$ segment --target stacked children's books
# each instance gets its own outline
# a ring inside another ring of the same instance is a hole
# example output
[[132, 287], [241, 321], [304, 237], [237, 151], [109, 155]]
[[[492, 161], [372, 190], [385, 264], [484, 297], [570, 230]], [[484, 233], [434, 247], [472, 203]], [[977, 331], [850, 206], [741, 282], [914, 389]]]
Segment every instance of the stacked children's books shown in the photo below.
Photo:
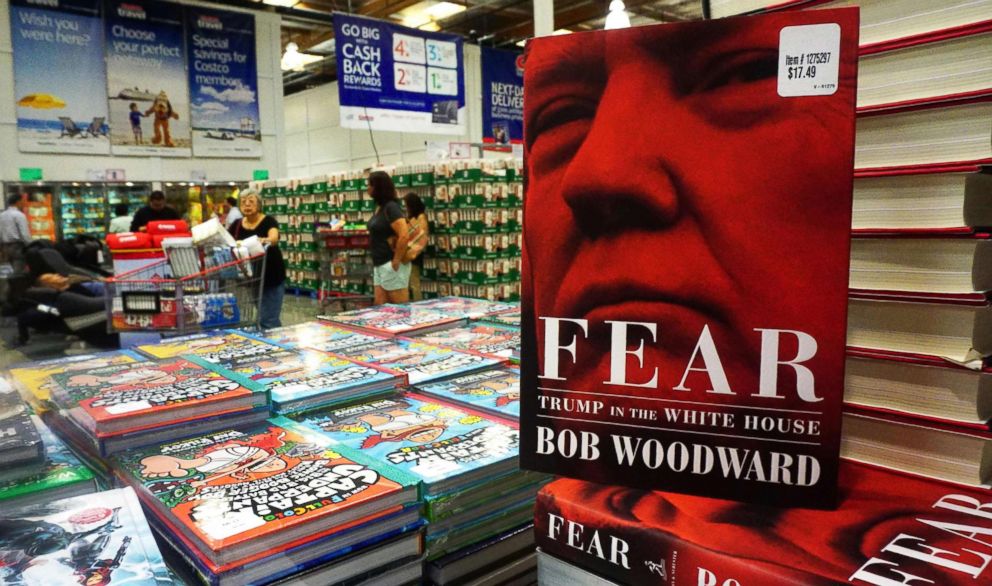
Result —
[[380, 339], [380, 337], [334, 326], [325, 322], [306, 322], [297, 325], [267, 330], [263, 333], [265, 339], [284, 347], [291, 348], [305, 348], [335, 353], [344, 348]]
[[133, 490], [127, 488], [19, 507], [4, 507], [0, 514], [0, 584], [82, 584], [88, 586], [115, 584], [168, 585], [174, 583], [165, 565]]
[[501, 302], [463, 297], [446, 296], [440, 298], [418, 301], [410, 304], [410, 306], [436, 311], [450, 315], [470, 319], [483, 319], [487, 317], [510, 312], [519, 311], [520, 305], [516, 302]]
[[326, 438], [281, 417], [259, 426], [228, 430], [121, 454], [114, 463], [120, 479], [134, 487], [151, 515], [153, 527], [207, 584], [263, 584], [308, 571], [320, 584], [340, 580], [322, 577], [346, 562], [353, 576], [377, 567], [402, 565], [421, 555], [419, 505], [415, 480], [401, 471], [380, 465], [354, 450], [333, 444]]
[[277, 413], [288, 413], [325, 406], [360, 397], [391, 392], [406, 384], [406, 375], [390, 371], [373, 365], [360, 363], [329, 353], [312, 350], [280, 350], [265, 354], [231, 361], [229, 365], [232, 371], [266, 388], [270, 394], [273, 410]]
[[501, 366], [494, 368], [434, 382], [421, 383], [416, 386], [417, 392], [436, 398], [461, 404], [500, 417], [511, 418], [516, 421], [519, 417], [519, 402], [520, 392], [518, 367]]
[[450, 347], [460, 350], [485, 355], [518, 363], [520, 358], [520, 349], [521, 343], [519, 327], [492, 322], [476, 321], [465, 325], [428, 333], [414, 335], [410, 338], [426, 343]]
[[464, 352], [421, 342], [406, 338], [378, 340], [341, 349], [338, 353], [349, 359], [373, 365], [404, 374], [408, 377], [409, 384], [418, 384], [447, 378], [490, 368], [500, 364], [504, 361], [497, 358]]
[[169, 339], [157, 344], [139, 346], [137, 349], [148, 356], [158, 359], [175, 357], [182, 355], [194, 355], [205, 361], [225, 366], [236, 360], [266, 354], [281, 349], [281, 346], [251, 334], [238, 331], [222, 331], [196, 334]]
[[334, 324], [371, 334], [383, 336], [408, 335], [443, 329], [465, 322], [466, 318], [462, 315], [454, 315], [410, 304], [404, 305], [385, 304], [336, 314], [329, 316], [320, 316], [321, 319]]
[[535, 489], [544, 479], [543, 475], [521, 472], [517, 465], [518, 432], [515, 424], [469, 408], [412, 393], [403, 394], [292, 416], [295, 420], [341, 445], [347, 446], [414, 477], [419, 481], [426, 505], [428, 558], [433, 558], [489, 538], [531, 520]]
[[52, 376], [57, 374], [88, 371], [92, 369], [147, 360], [147, 357], [133, 351], [122, 350], [93, 354], [76, 355], [16, 365], [9, 370], [11, 382], [32, 405], [39, 414], [47, 409], [50, 392], [53, 384]]
[[132, 448], [227, 427], [257, 422], [268, 416], [268, 399], [261, 385], [193, 355], [156, 361], [119, 364], [83, 371], [52, 374], [51, 404], [59, 409], [50, 420], [55, 428], [77, 448], [97, 458]]

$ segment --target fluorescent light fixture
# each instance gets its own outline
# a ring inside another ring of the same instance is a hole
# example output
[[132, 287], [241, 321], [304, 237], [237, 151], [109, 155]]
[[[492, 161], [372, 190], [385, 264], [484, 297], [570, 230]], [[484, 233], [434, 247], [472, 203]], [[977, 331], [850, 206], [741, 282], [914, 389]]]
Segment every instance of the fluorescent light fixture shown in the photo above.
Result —
[[441, 1], [427, 8], [425, 11], [433, 20], [442, 20], [466, 10], [465, 6], [445, 1]]
[[311, 55], [300, 52], [298, 45], [294, 42], [289, 42], [281, 59], [281, 69], [284, 71], [303, 71], [307, 65], [323, 60], [323, 56]]
[[430, 31], [440, 31], [440, 25], [437, 24], [437, 22], [432, 21], [418, 27], [419, 30]]
[[129, 187], [133, 187], [134, 185], [134, 183], [129, 181], [124, 184]]
[[466, 6], [445, 1], [424, 0], [389, 16], [401, 21], [404, 26], [430, 31], [441, 30], [437, 22], [466, 10]]
[[514, 44], [519, 47], [525, 47], [527, 40], [528, 39], [523, 39]]
[[236, 184], [235, 182], [231, 181], [227, 183], [229, 184], [227, 185], [231, 186], [235, 186]]
[[629, 28], [631, 25], [629, 16], [625, 9], [625, 6], [622, 0], [612, 0], [609, 7], [609, 12], [606, 19], [604, 28], [607, 30], [625, 28]]
[[263, 0], [263, 3], [269, 5], [289, 8], [294, 6], [300, 2], [300, 0]]
[[554, 31], [553, 30], [552, 36], [557, 36], [570, 34], [574, 31], [572, 31], [568, 29], [558, 29]]

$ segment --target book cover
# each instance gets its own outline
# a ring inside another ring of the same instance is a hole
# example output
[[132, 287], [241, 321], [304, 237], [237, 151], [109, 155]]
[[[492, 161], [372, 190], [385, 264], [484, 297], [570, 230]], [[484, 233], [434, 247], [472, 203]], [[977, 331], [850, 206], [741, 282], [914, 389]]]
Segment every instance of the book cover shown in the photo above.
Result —
[[371, 457], [381, 460], [429, 484], [477, 471], [495, 464], [516, 464], [519, 431], [507, 422], [464, 408], [413, 393], [405, 393], [396, 397], [370, 400], [343, 407], [319, 410], [290, 417], [303, 425], [321, 433], [334, 442], [359, 450]]
[[449, 314], [408, 304], [404, 305], [383, 304], [371, 307], [338, 313], [324, 318], [328, 321], [364, 331], [387, 336], [399, 335], [439, 328], [465, 321], [463, 317]]
[[43, 459], [44, 449], [40, 435], [31, 418], [31, 413], [16, 390], [5, 381], [0, 380], [0, 464], [3, 468], [7, 469], [30, 465]]
[[248, 408], [267, 401], [264, 386], [233, 373], [194, 355], [157, 361], [114, 365], [82, 372], [56, 374], [52, 377], [57, 386], [51, 395], [54, 402], [69, 412], [72, 417], [92, 432], [121, 432], [127, 429], [140, 428], [151, 419], [157, 424], [164, 424], [191, 416], [191, 410], [202, 416], [236, 407]]
[[519, 303], [511, 302], [504, 302], [462, 297], [447, 296], [433, 299], [419, 301], [409, 304], [413, 306], [436, 311], [450, 315], [471, 319], [476, 319], [520, 309]]
[[284, 350], [236, 361], [231, 364], [231, 370], [268, 389], [273, 405], [278, 412], [313, 407], [351, 396], [356, 392], [392, 389], [405, 383], [405, 378], [392, 372], [369, 365], [357, 363], [335, 355], [312, 350]]
[[520, 328], [521, 323], [521, 314], [519, 309], [515, 309], [515, 310], [496, 315], [488, 316], [485, 321], [492, 322]]
[[519, 400], [520, 396], [519, 369], [511, 367], [501, 367], [440, 381], [418, 385], [416, 390], [421, 393], [468, 406], [504, 417], [519, 418]]
[[407, 375], [409, 383], [413, 385], [442, 379], [493, 367], [503, 363], [501, 359], [469, 353], [403, 338], [396, 338], [343, 348], [338, 354], [350, 359], [380, 367]]
[[[401, 492], [412, 483], [409, 478], [394, 470], [384, 474], [368, 461], [349, 457], [319, 434], [300, 428], [290, 421], [278, 418], [260, 426], [239, 430], [229, 430], [123, 454], [114, 461], [125, 481], [139, 489], [144, 498], [148, 496], [158, 514], [198, 544], [198, 554], [217, 564], [231, 563], [266, 551], [277, 552], [279, 545], [296, 538], [325, 529], [344, 513]], [[312, 529], [291, 530], [304, 525]], [[238, 546], [244, 546], [236, 552], [228, 552]]]
[[70, 372], [84, 372], [92, 369], [147, 360], [143, 355], [127, 350], [117, 350], [108, 352], [70, 356], [26, 363], [13, 366], [9, 371], [14, 384], [31, 402], [37, 413], [44, 411], [51, 392], [53, 375]]
[[521, 467], [594, 481], [795, 505], [831, 507], [835, 490], [842, 396], [853, 169], [858, 16], [856, 9], [780, 13], [537, 38], [527, 42], [525, 77], [525, 139], [526, 185], [522, 291]]
[[267, 330], [263, 334], [264, 338], [286, 348], [307, 348], [327, 352], [337, 352], [344, 348], [359, 344], [376, 341], [380, 337], [334, 326], [330, 324], [321, 322], [306, 322], [306, 323]]
[[435, 332], [415, 335], [411, 337], [425, 343], [451, 347], [457, 349], [520, 362], [520, 328], [496, 323], [476, 322], [464, 326], [460, 326]]
[[7, 584], [83, 584], [87, 586], [118, 584], [166, 585], [172, 582], [133, 490], [125, 488], [24, 507], [3, 510], [0, 514], [0, 582]]
[[535, 538], [541, 551], [622, 584], [670, 586], [709, 584], [801, 584], [805, 586], [852, 585], [938, 584], [942, 586], [988, 583], [992, 573], [988, 536], [992, 531], [989, 493], [909, 477], [847, 462], [841, 466], [839, 509], [832, 511], [797, 508], [789, 509], [670, 493], [644, 491], [566, 479], [556, 481], [541, 489], [535, 510]]
[[271, 342], [247, 333], [232, 331], [223, 331], [219, 333], [204, 333], [165, 340], [157, 344], [140, 346], [136, 349], [153, 358], [170, 358], [182, 355], [192, 355], [197, 356], [208, 362], [224, 365], [234, 360], [251, 356], [261, 355], [281, 349], [281, 347]]
[[15, 506], [18, 501], [34, 497], [39, 493], [50, 491], [60, 491], [79, 484], [79, 492], [92, 492], [96, 487], [93, 474], [45, 424], [36, 416], [32, 416], [32, 420], [37, 429], [44, 444], [46, 461], [42, 472], [37, 475], [15, 481], [0, 482], [0, 502], [4, 507]]

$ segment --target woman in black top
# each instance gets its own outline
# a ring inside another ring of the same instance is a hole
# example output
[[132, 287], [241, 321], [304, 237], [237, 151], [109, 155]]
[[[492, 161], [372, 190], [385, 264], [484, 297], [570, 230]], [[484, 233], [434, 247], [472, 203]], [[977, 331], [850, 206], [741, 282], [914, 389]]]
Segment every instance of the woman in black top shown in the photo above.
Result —
[[[383, 171], [373, 171], [368, 178], [368, 193], [377, 205], [375, 212], [367, 224], [370, 235], [370, 249], [373, 263], [374, 301], [376, 305], [386, 303], [406, 303], [409, 299], [409, 282], [411, 267], [409, 263], [403, 263], [409, 239], [409, 228], [405, 215], [397, 197], [396, 189], [389, 175]], [[391, 246], [390, 238], [395, 238], [395, 244]]]
[[261, 213], [261, 200], [257, 193], [248, 191], [241, 194], [240, 205], [243, 217], [235, 221], [229, 231], [238, 242], [256, 235], [263, 245], [267, 244], [265, 270], [262, 276], [263, 283], [260, 307], [260, 328], [265, 329], [281, 327], [280, 315], [284, 294], [284, 282], [286, 278], [286, 268], [278, 245], [279, 237], [278, 222], [272, 217]]

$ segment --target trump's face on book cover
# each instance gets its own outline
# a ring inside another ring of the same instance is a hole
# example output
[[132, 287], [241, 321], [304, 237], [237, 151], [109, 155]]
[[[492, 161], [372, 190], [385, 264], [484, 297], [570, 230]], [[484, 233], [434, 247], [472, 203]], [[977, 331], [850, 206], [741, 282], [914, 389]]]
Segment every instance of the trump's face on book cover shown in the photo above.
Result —
[[[819, 417], [824, 409], [838, 410], [842, 391], [856, 66], [857, 12], [769, 15], [536, 39], [529, 44], [525, 64], [525, 131], [526, 165], [524, 289], [526, 383], [533, 424], [555, 429], [588, 430], [598, 436], [601, 459], [572, 458], [570, 470], [590, 469], [601, 482], [604, 463], [618, 471], [610, 430], [642, 431], [638, 428], [682, 428], [697, 438], [748, 436], [744, 416], [763, 413], [727, 407], [740, 404], [814, 412], [819, 434], [753, 430], [772, 441], [753, 445], [769, 448], [786, 439], [833, 446], [840, 426], [838, 416]], [[602, 399], [605, 404], [575, 408], [555, 399]], [[664, 411], [665, 406], [698, 411], [687, 421]], [[718, 421], [712, 413], [734, 413], [734, 422]]]

